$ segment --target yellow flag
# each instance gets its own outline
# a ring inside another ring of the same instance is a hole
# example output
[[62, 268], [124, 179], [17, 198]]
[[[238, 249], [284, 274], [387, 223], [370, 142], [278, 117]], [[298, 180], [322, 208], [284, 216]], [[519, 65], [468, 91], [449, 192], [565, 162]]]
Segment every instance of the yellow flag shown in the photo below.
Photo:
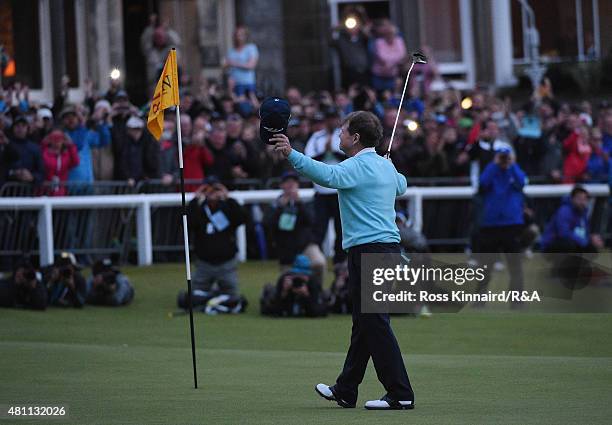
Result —
[[159, 80], [156, 86], [150, 109], [148, 114], [147, 127], [156, 140], [159, 140], [163, 131], [164, 110], [170, 106], [179, 105], [178, 76], [178, 72], [176, 60], [176, 51], [173, 47], [169, 53]]

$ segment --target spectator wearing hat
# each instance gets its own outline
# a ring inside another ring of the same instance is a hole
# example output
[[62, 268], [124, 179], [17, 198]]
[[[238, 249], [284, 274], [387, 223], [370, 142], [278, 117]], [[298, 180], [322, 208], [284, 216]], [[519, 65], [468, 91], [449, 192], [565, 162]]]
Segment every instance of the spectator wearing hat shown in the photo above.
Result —
[[79, 156], [76, 147], [65, 133], [60, 130], [53, 130], [41, 141], [43, 162], [45, 167], [45, 181], [52, 184], [45, 190], [45, 194], [49, 196], [63, 196], [67, 195], [68, 191], [65, 184], [68, 180], [68, 175], [70, 170], [79, 165]]
[[280, 186], [282, 193], [272, 205], [266, 215], [265, 222], [275, 243], [280, 265], [283, 272], [291, 265], [298, 254], [304, 254], [309, 258], [314, 272], [313, 278], [319, 285], [323, 285], [326, 260], [315, 240], [313, 232], [313, 220], [311, 212], [299, 198], [299, 175], [293, 171], [288, 171], [282, 174]]
[[132, 116], [127, 120], [125, 133], [119, 134], [117, 139], [113, 142], [115, 170], [115, 179], [127, 181], [130, 186], [141, 180], [154, 179], [159, 177], [159, 147], [157, 142], [144, 130], [145, 124], [143, 120], [136, 116]]
[[62, 252], [58, 260], [52, 265], [47, 267], [44, 272], [45, 280], [49, 295], [49, 304], [57, 306], [81, 308], [84, 306], [87, 294], [87, 289], [86, 282], [81, 273], [82, 268], [77, 262], [73, 253]]
[[308, 257], [304, 255], [298, 255], [293, 263], [292, 267], [278, 278], [275, 294], [270, 306], [266, 309], [268, 314], [282, 316], [299, 317], [297, 316], [316, 317], [325, 316], [327, 313], [327, 309], [321, 298], [321, 285], [313, 280], [312, 275], [311, 263]]
[[[482, 196], [482, 212], [476, 246], [477, 258], [481, 265], [486, 265], [487, 269], [491, 270], [499, 252], [505, 253], [510, 275], [510, 290], [522, 291], [523, 287], [523, 273], [520, 255], [521, 248], [519, 239], [524, 223], [524, 196], [522, 190], [527, 181], [524, 173], [515, 161], [514, 156], [509, 148], [501, 148], [495, 154], [494, 160], [486, 166], [480, 178], [480, 192]], [[490, 277], [488, 273], [485, 280], [480, 284], [479, 290], [486, 290]]]
[[54, 119], [52, 111], [49, 108], [43, 107], [37, 110], [34, 124], [34, 128], [31, 134], [32, 140], [37, 143], [40, 143], [44, 137], [52, 131], [54, 127]]
[[21, 308], [37, 310], [45, 310], [48, 302], [47, 290], [41, 280], [40, 275], [30, 262], [25, 261], [17, 264], [10, 278], [0, 280], [0, 307], [17, 308]]
[[11, 164], [8, 175], [10, 179], [20, 182], [38, 184], [42, 182], [44, 174], [44, 167], [39, 146], [28, 137], [28, 120], [23, 116], [17, 116], [14, 120], [12, 126], [12, 131], [11, 146], [17, 154], [17, 159]]
[[134, 294], [134, 290], [128, 278], [117, 268], [113, 266], [112, 262], [109, 258], [105, 258], [94, 263], [92, 267], [92, 275], [87, 281], [87, 303], [95, 305], [118, 306], [127, 305], [133, 300]]
[[[334, 263], [342, 262], [346, 258], [346, 254], [342, 249], [342, 230], [341, 226], [337, 192], [335, 189], [330, 189], [313, 183], [315, 191], [314, 205], [315, 217], [314, 229], [315, 239], [320, 246], [322, 244], [328, 229], [329, 220], [333, 219], [336, 236], [334, 246]], [[339, 116], [336, 110], [331, 108], [326, 110], [325, 117], [325, 125], [323, 129], [312, 134], [307, 143], [304, 154], [316, 160], [330, 165], [337, 164], [344, 160], [345, 156], [340, 149], [340, 139]]]
[[189, 228], [195, 248], [196, 260], [196, 271], [193, 278], [195, 288], [210, 292], [215, 282], [221, 294], [238, 295], [237, 262], [236, 256], [238, 249], [236, 239], [236, 228], [246, 223], [246, 214], [242, 207], [233, 199], [229, 198], [227, 188], [214, 176], [209, 176], [195, 193], [195, 198], [188, 204], [188, 212]]
[[111, 140], [109, 127], [101, 124], [93, 130], [86, 128], [84, 124], [84, 118], [74, 106], [67, 106], [61, 111], [60, 118], [65, 132], [76, 146], [79, 156], [79, 165], [72, 169], [69, 174], [68, 180], [71, 182], [77, 182], [90, 183], [94, 181], [92, 158], [92, 153], [91, 149], [105, 146], [109, 144]]
[[233, 43], [233, 47], [229, 49], [226, 57], [223, 62], [223, 67], [227, 70], [229, 78], [233, 81], [233, 91], [236, 96], [241, 96], [256, 92], [256, 80], [255, 71], [259, 58], [259, 54], [256, 44], [247, 42], [249, 38], [248, 29], [244, 26], [239, 26], [234, 30]]

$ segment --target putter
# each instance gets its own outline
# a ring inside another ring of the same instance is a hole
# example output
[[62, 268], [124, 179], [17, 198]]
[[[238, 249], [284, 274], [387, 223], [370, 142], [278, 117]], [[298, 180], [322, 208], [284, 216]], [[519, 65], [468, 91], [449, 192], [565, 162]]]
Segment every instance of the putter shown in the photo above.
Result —
[[402, 107], [405, 94], [411, 71], [416, 63], [425, 64], [427, 63], [427, 59], [425, 55], [420, 52], [416, 51], [412, 53], [412, 62], [407, 74], [401, 97], [393, 128], [388, 148], [384, 158], [389, 159], [392, 145], [399, 117]]

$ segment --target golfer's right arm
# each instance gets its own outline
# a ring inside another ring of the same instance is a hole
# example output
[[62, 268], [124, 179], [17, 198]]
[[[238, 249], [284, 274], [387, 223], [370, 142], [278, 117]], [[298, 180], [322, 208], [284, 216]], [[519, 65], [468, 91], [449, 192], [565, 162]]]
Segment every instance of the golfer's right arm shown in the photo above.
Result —
[[312, 159], [293, 149], [289, 155], [288, 160], [299, 173], [309, 178], [314, 182], [322, 186], [335, 189], [347, 189], [355, 186], [357, 178], [352, 162], [348, 160], [335, 165], [329, 165]]

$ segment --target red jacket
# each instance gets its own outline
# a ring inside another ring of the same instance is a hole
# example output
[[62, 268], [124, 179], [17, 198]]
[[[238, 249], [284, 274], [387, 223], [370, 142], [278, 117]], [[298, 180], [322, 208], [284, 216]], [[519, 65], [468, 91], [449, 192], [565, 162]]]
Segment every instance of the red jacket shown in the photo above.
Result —
[[[64, 183], [68, 180], [68, 174], [71, 169], [79, 165], [80, 161], [77, 149], [73, 143], [65, 144], [60, 152], [50, 149], [48, 137], [42, 140], [42, 156], [45, 169], [45, 181], [49, 182]], [[65, 184], [57, 185], [52, 184], [50, 188], [44, 192], [49, 196], [64, 196], [68, 193]]]
[[[213, 158], [211, 152], [205, 146], [190, 144], [185, 146], [184, 147], [183, 155], [184, 165], [184, 176], [185, 180], [198, 180], [201, 182], [205, 176], [205, 168], [211, 166], [213, 163]], [[196, 190], [200, 183], [196, 185], [186, 185], [186, 191]]]
[[576, 132], [572, 132], [563, 142], [563, 150], [565, 154], [565, 157], [563, 165], [563, 183], [573, 183], [580, 179], [586, 170], [592, 149], [587, 140], [584, 139], [581, 135]]

